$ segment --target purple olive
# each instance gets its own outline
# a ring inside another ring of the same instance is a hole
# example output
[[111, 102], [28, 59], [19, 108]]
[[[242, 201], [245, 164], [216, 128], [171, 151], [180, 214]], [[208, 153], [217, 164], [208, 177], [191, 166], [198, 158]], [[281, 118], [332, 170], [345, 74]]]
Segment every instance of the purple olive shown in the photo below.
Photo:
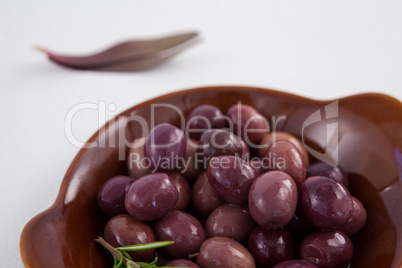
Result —
[[280, 170], [290, 175], [295, 182], [299, 190], [301, 186], [306, 177], [306, 165], [302, 156], [297, 149], [296, 146], [289, 142], [284, 140], [280, 140], [275, 142], [267, 149], [265, 158], [263, 160], [269, 163], [270, 170]]
[[[155, 241], [155, 237], [153, 232], [150, 226], [146, 223], [139, 221], [135, 220], [129, 215], [125, 214], [121, 214], [114, 217], [109, 220], [105, 227], [104, 232], [104, 239], [114, 247], [124, 246], [137, 244], [150, 243]], [[137, 261], [143, 261], [148, 262], [154, 255], [156, 249], [150, 249], [148, 250], [139, 251], [133, 252], [134, 251], [129, 252], [133, 259]]]
[[219, 129], [225, 127], [225, 119], [220, 109], [215, 106], [209, 105], [200, 105], [191, 111], [191, 112], [187, 117], [187, 133], [189, 134], [189, 138], [199, 140], [203, 132], [210, 129]]
[[199, 250], [202, 243], [205, 239], [205, 232], [200, 222], [193, 216], [187, 213], [180, 211], [173, 211], [157, 221], [154, 228], [156, 237], [161, 241], [174, 241], [175, 243], [161, 249], [171, 258], [187, 258], [189, 254], [197, 253]]
[[300, 255], [302, 259], [309, 261], [321, 268], [333, 268], [337, 267], [341, 268], [348, 267], [349, 263], [351, 262], [353, 254], [353, 248], [352, 244], [350, 240], [346, 235], [339, 231], [319, 231], [308, 234], [301, 243], [300, 250]]
[[140, 178], [132, 183], [126, 193], [125, 202], [125, 206], [128, 213], [135, 219], [145, 221], [150, 221], [158, 219], [165, 215], [173, 209], [178, 199], [179, 195], [178, 191], [176, 187], [169, 178], [169, 176], [163, 173], [153, 173]]
[[241, 206], [229, 204], [225, 204], [220, 206], [213, 211], [208, 218], [205, 224], [205, 230], [207, 237], [214, 237], [218, 236], [231, 238], [239, 242], [244, 242], [248, 237], [253, 228], [257, 225], [256, 224], [250, 215], [249, 210], [247, 205], [243, 205]]
[[326, 163], [321, 162], [317, 162], [308, 166], [306, 170], [306, 176], [307, 178], [313, 176], [321, 176], [330, 178], [335, 180], [340, 183], [348, 189], [349, 185], [348, 178], [341, 168], [338, 166], [335, 167]]
[[195, 209], [199, 214], [203, 216], [207, 216], [211, 214], [216, 208], [225, 203], [225, 202], [219, 195], [209, 182], [206, 171], [199, 175], [194, 184], [192, 190], [192, 199], [193, 205]]
[[211, 158], [215, 156], [228, 155], [235, 155], [239, 157], [242, 156], [243, 150], [243, 146], [241, 138], [240, 138], [231, 132], [223, 129], [213, 129], [204, 132], [201, 137], [198, 150], [199, 154], [204, 156], [204, 161], [208, 161]]
[[300, 207], [307, 220], [313, 225], [318, 228], [325, 229], [336, 229], [347, 223], [353, 212], [353, 202], [350, 194], [346, 188], [341, 184], [334, 180], [326, 177], [317, 177], [309, 177], [303, 184], [300, 190]]
[[346, 224], [342, 225], [339, 229], [341, 231], [346, 234], [346, 235], [351, 236], [355, 234], [361, 229], [362, 229], [365, 224], [367, 217], [367, 213], [363, 205], [357, 198], [353, 197], [352, 196], [353, 204], [353, 211], [352, 215]]
[[187, 142], [183, 131], [170, 124], [164, 123], [156, 126], [151, 130], [146, 139], [144, 147], [144, 155], [149, 159], [152, 171], [157, 171], [166, 172], [173, 171], [177, 166], [179, 161], [185, 155]]
[[225, 268], [232, 267], [251, 268], [255, 268], [255, 263], [253, 258], [249, 251], [240, 243], [232, 239], [224, 237], [213, 237], [204, 241], [199, 252], [196, 263], [202, 268]]
[[174, 173], [169, 173], [167, 174], [172, 182], [176, 187], [178, 191], [179, 196], [177, 201], [173, 209], [174, 210], [178, 210], [185, 211], [187, 208], [190, 202], [191, 196], [191, 190], [189, 185], [187, 181], [181, 174], [173, 172]]
[[267, 229], [260, 226], [256, 226], [252, 231], [249, 237], [248, 244], [248, 248], [255, 260], [258, 267], [271, 267], [281, 262], [292, 259], [294, 255], [294, 249], [295, 247], [293, 238], [287, 230], [283, 229]]
[[119, 175], [109, 179], [103, 184], [98, 193], [98, 205], [103, 212], [110, 216], [114, 216], [120, 214], [126, 213], [126, 209], [124, 203], [126, 192], [130, 184], [134, 181], [131, 177]]
[[230, 118], [233, 123], [234, 132], [239, 136], [243, 138], [249, 146], [256, 145], [263, 139], [263, 137], [269, 133], [269, 124], [266, 118], [254, 108], [252, 106], [243, 104], [236, 104], [231, 106], [227, 112], [228, 117]]
[[258, 150], [258, 156], [262, 158], [266, 156], [266, 152], [269, 146], [275, 142], [280, 140], [284, 140], [289, 142], [296, 146], [297, 149], [302, 156], [303, 159], [307, 166], [309, 163], [309, 158], [308, 153], [303, 144], [298, 138], [288, 133], [284, 132], [276, 131], [278, 132], [273, 132], [266, 135], [260, 143]]
[[179, 165], [178, 169], [181, 174], [189, 181], [191, 181], [195, 180], [202, 170], [202, 166], [199, 162], [198, 160], [199, 156], [197, 154], [197, 149], [199, 142], [195, 140], [189, 139], [187, 141], [186, 151], [184, 157], [182, 158], [183, 160]]
[[290, 222], [296, 209], [297, 201], [297, 188], [295, 183], [289, 175], [281, 171], [270, 171], [258, 177], [254, 182], [249, 191], [248, 204], [252, 218], [260, 225], [266, 228], [274, 228], [281, 227]]
[[248, 194], [250, 188], [257, 176], [257, 172], [245, 161], [239, 157], [231, 156], [219, 156], [211, 159], [208, 166], [207, 173], [208, 179], [210, 183], [222, 198], [229, 203], [234, 204], [243, 204], [247, 202]]

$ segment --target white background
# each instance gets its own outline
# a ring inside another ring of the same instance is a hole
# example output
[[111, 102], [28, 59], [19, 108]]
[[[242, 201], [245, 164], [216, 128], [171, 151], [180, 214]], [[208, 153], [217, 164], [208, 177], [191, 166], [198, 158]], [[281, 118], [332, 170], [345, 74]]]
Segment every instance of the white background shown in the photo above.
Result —
[[[0, 1], [0, 164], [0, 267], [21, 267], [18, 245], [21, 230], [28, 220], [52, 204], [56, 196], [64, 174], [79, 148], [72, 145], [65, 136], [64, 119], [69, 110], [82, 102], [114, 104], [117, 108], [110, 116], [117, 114], [133, 105], [155, 96], [176, 90], [209, 85], [243, 85], [273, 88], [317, 99], [332, 99], [363, 92], [381, 92], [402, 100], [402, 1], [396, 1], [302, 1], [257, 1], [85, 1]], [[32, 48], [36, 44], [67, 54], [82, 54], [94, 52], [122, 40], [157, 37], [193, 29], [200, 33], [202, 41], [159, 68], [139, 73], [110, 73], [86, 72], [67, 69], [49, 62], [44, 55]], [[83, 142], [98, 129], [97, 112], [88, 110], [75, 115], [73, 122], [73, 134]]]

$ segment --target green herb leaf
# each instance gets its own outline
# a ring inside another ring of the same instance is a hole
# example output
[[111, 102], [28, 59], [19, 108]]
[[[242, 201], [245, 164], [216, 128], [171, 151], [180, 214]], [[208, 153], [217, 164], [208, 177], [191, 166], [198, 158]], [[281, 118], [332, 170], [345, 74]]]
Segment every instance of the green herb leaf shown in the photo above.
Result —
[[[122, 265], [125, 264], [124, 268], [162, 268], [155, 265], [158, 260], [157, 256], [151, 263], [141, 262], [135, 262], [131, 257], [126, 251], [136, 251], [159, 248], [170, 245], [174, 243], [174, 241], [160, 241], [149, 243], [132, 245], [115, 248], [106, 241], [101, 237], [98, 237], [95, 241], [102, 245], [106, 249], [112, 254], [114, 262], [113, 268], [122, 268]], [[177, 267], [161, 266], [164, 268], [190, 268], [188, 267]]]
[[132, 258], [127, 252], [123, 251], [122, 250], [123, 256], [132, 261], [134, 260]]
[[116, 250], [121, 251], [139, 251], [143, 250], [152, 249], [163, 247], [170, 245], [174, 243], [174, 241], [156, 241], [158, 242], [153, 242], [149, 243], [132, 245], [120, 247], [116, 248]]

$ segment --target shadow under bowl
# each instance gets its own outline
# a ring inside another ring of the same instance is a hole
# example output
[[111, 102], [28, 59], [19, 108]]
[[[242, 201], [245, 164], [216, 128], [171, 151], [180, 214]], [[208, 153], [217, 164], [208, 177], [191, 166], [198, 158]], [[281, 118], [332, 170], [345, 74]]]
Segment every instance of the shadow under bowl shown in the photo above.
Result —
[[[164, 122], [180, 126], [179, 112], [171, 107], [176, 107], [185, 115], [198, 105], [205, 104], [217, 105], [224, 113], [230, 106], [239, 102], [253, 106], [269, 119], [271, 131], [275, 124], [276, 131], [285, 131], [303, 139], [307, 149], [318, 157], [338, 158], [338, 163], [349, 176], [351, 193], [363, 202], [368, 214], [366, 226], [353, 239], [354, 253], [351, 267], [400, 267], [402, 262], [402, 105], [400, 101], [386, 95], [378, 94], [362, 94], [329, 101], [318, 101], [267, 89], [232, 86], [218, 86], [192, 89], [169, 94], [144, 102], [129, 109], [119, 115], [94, 134], [87, 143], [91, 148], [82, 148], [71, 164], [64, 178], [58, 195], [53, 205], [29, 221], [22, 231], [20, 242], [20, 251], [25, 267], [38, 268], [94, 267], [99, 268], [111, 267], [110, 260], [105, 252], [93, 239], [102, 235], [107, 219], [97, 206], [97, 194], [100, 187], [108, 178], [120, 174], [127, 174], [126, 158], [128, 142], [144, 135], [150, 129], [144, 129], [144, 125], [149, 125], [153, 115], [155, 125]], [[327, 150], [327, 143], [337, 150]]]

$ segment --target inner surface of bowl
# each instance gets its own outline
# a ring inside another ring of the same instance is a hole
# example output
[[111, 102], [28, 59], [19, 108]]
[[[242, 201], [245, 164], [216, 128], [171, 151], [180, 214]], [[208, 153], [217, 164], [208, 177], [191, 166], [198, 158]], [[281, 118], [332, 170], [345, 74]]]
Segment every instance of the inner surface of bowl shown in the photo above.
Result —
[[352, 267], [399, 267], [402, 263], [402, 188], [401, 184], [402, 172], [402, 107], [401, 102], [385, 95], [375, 94], [367, 94], [348, 97], [333, 101], [316, 101], [270, 90], [256, 88], [227, 86], [200, 88], [168, 94], [137, 105], [117, 116], [95, 134], [88, 142], [90, 148], [82, 148], [67, 171], [56, 200], [52, 206], [32, 219], [25, 227], [21, 236], [21, 255], [25, 266], [37, 268], [52, 267], [111, 267], [111, 263], [106, 253], [94, 240], [97, 236], [102, 236], [107, 219], [97, 206], [97, 193], [102, 184], [110, 177], [121, 174], [127, 174], [126, 156], [128, 143], [148, 133], [152, 125], [166, 122], [180, 127], [182, 123], [179, 110], [185, 115], [200, 104], [208, 104], [217, 105], [224, 113], [232, 105], [239, 102], [253, 106], [269, 119], [271, 131], [284, 131], [295, 135], [303, 140], [313, 162], [319, 159], [329, 159], [338, 163], [349, 175], [351, 193], [363, 202], [368, 214], [366, 226], [353, 238], [354, 252]]

